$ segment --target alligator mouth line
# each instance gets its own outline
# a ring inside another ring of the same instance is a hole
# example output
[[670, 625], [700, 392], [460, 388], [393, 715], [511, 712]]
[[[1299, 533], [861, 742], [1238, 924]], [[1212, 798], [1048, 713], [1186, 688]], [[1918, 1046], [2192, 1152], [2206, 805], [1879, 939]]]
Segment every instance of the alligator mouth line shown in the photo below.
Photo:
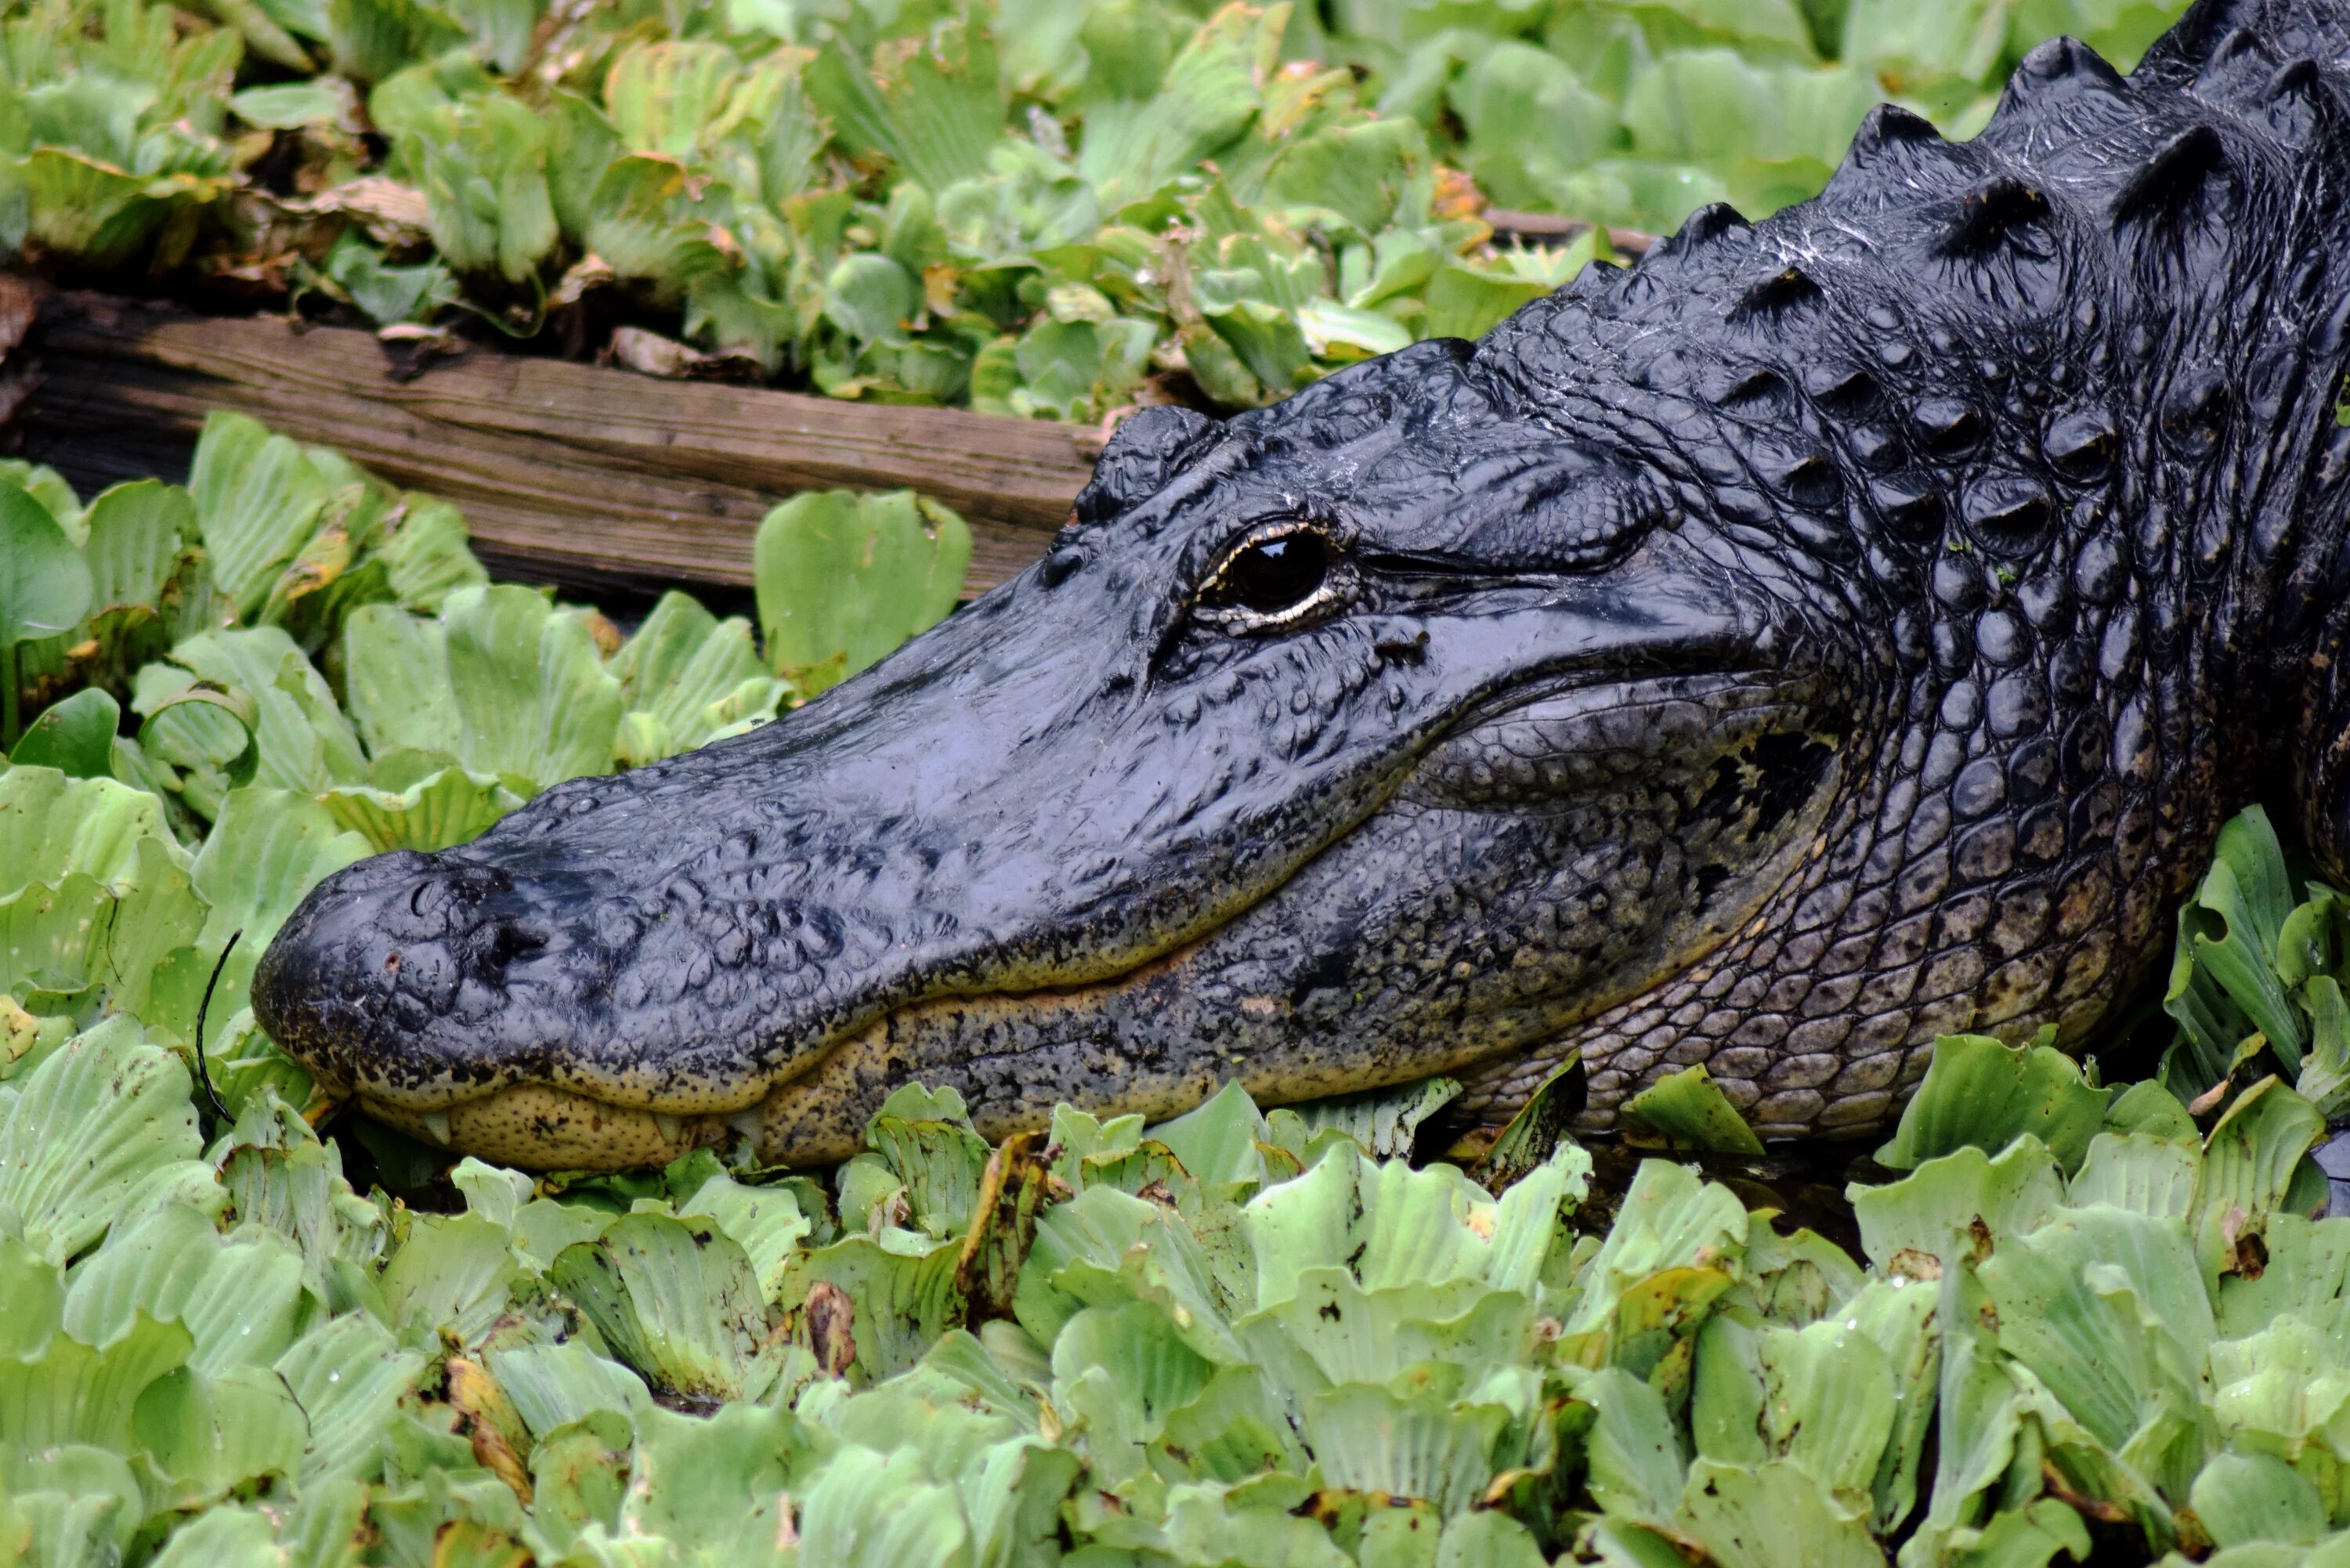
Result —
[[[902, 1035], [908, 1023], [940, 1015], [1035, 1013], [1055, 1009], [1080, 1014], [1107, 1000], [1177, 971], [1234, 916], [1206, 932], [1105, 979], [1068, 986], [940, 995], [910, 1001], [837, 1038], [759, 1099], [731, 1112], [671, 1113], [619, 1104], [574, 1088], [542, 1083], [515, 1084], [427, 1110], [355, 1091], [348, 1102], [373, 1119], [440, 1147], [460, 1148], [491, 1161], [538, 1169], [609, 1169], [660, 1165], [700, 1147], [722, 1147], [744, 1138], [760, 1149], [789, 1147], [795, 1166], [826, 1165], [847, 1158], [864, 1148], [864, 1096], [853, 1091], [916, 1081], [923, 1064], [905, 1059]], [[1153, 1116], [1180, 1113], [1200, 1097], [1176, 1085], [1155, 1106], [1128, 1106]], [[975, 1125], [991, 1140], [1016, 1128], [1016, 1118], [1003, 1118], [983, 1105], [972, 1107]], [[1222, 1080], [1222, 1063], [1207, 1061], [1200, 1078], [1208, 1092]], [[1267, 998], [1259, 1004], [1276, 1011], [1281, 1002]]]

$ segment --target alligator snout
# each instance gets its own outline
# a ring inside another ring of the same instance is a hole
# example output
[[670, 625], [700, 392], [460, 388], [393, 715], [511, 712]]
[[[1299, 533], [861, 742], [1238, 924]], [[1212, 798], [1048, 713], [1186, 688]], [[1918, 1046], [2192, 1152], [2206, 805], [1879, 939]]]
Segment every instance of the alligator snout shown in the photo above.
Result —
[[363, 861], [328, 879], [299, 908], [264, 958], [255, 975], [255, 1002], [281, 1040], [308, 1054], [334, 1079], [424, 1094], [495, 1081], [515, 1041], [510, 1009], [534, 987], [574, 987], [591, 977], [605, 959], [546, 903], [542, 888], [523, 892], [508, 869], [453, 857], [402, 851]]

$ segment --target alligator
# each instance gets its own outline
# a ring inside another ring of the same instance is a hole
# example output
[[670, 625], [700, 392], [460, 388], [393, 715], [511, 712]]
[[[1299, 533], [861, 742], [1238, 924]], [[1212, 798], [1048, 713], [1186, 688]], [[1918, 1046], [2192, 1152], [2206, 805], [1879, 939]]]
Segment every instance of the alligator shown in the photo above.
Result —
[[1822, 195], [1759, 222], [1709, 205], [1627, 270], [1598, 265], [1471, 343], [1427, 340], [1225, 421], [1168, 406], [1127, 420], [1043, 559], [863, 673], [771, 725], [655, 765], [554, 786], [466, 846], [366, 859], [317, 887], [274, 940], [255, 978], [257, 1018], [331, 1092], [445, 1146], [535, 1168], [629, 1166], [742, 1137], [783, 1164], [843, 1158], [895, 1085], [952, 1085], [989, 1137], [1044, 1125], [1056, 1103], [1163, 1118], [1236, 1080], [1271, 1104], [1453, 1075], [1466, 1124], [1499, 1122], [1572, 1052], [1587, 1069], [1585, 1130], [1606, 1133], [1641, 1086], [1700, 1063], [1763, 1137], [1859, 1137], [1888, 1122], [1949, 1032], [2092, 1042], [2150, 974], [2221, 821], [2253, 798], [2290, 811], [2324, 871], [2350, 871], [2350, 408], [2338, 407], [2350, 334], [2350, 7], [2312, 0], [2199, 0], [2126, 77], [2071, 38], [2033, 49], [1978, 136], [1956, 142], [1898, 106], [1872, 110]]

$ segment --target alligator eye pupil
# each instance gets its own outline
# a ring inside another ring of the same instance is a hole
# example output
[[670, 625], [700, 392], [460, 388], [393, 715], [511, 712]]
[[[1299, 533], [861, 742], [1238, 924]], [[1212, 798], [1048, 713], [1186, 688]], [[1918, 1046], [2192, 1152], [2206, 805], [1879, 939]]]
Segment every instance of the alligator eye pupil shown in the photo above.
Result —
[[1299, 533], [1265, 540], [1247, 547], [1230, 562], [1221, 577], [1217, 600], [1267, 616], [1288, 609], [1312, 597], [1322, 586], [1331, 563], [1327, 542], [1315, 534]]

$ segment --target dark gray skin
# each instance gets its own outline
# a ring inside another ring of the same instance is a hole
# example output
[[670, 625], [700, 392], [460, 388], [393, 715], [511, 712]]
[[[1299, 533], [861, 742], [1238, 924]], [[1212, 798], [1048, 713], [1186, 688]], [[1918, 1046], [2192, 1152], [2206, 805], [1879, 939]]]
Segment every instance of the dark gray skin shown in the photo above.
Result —
[[2297, 0], [2204, 1], [2125, 79], [2070, 40], [2034, 50], [1981, 138], [1953, 145], [1900, 109], [1877, 110], [1825, 194], [1757, 225], [1710, 208], [1627, 273], [1599, 267], [1477, 344], [1427, 342], [1229, 421], [1153, 409], [1123, 425], [1047, 559], [868, 671], [773, 726], [644, 770], [561, 784], [463, 849], [379, 857], [322, 883], [275, 940], [255, 981], [261, 1022], [333, 1091], [442, 1143], [527, 1166], [628, 1165], [748, 1133], [775, 1161], [837, 1159], [897, 1084], [953, 1085], [991, 1136], [1042, 1124], [1055, 1102], [1169, 1116], [1235, 1077], [1269, 1103], [1455, 1073], [1471, 1119], [1500, 1120], [1571, 1049], [1590, 1065], [1589, 1130], [1647, 1081], [1700, 1062], [1765, 1137], [1872, 1133], [1894, 1115], [1940, 1033], [1967, 1029], [2085, 1044], [2152, 963], [2220, 821], [2262, 793], [2290, 807], [2337, 875], [2350, 842], [2350, 691], [2342, 687], [2350, 432], [2334, 416], [2345, 353], [2350, 10]]

